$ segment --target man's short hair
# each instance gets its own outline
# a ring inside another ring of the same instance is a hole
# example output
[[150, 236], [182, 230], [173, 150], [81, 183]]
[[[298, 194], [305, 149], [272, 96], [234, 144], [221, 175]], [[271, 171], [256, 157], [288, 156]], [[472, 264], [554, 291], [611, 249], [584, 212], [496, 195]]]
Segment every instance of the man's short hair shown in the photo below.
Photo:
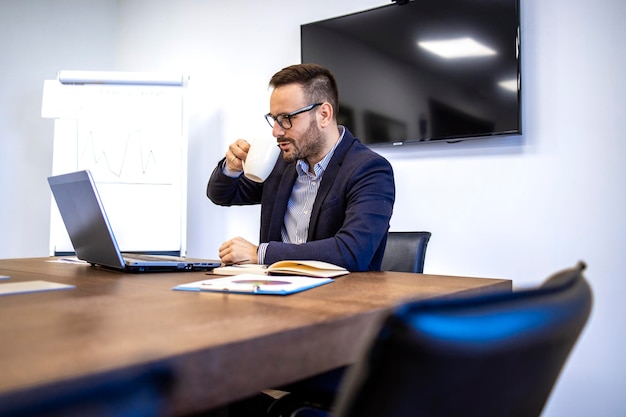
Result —
[[324, 102], [330, 103], [333, 109], [333, 116], [335, 119], [338, 111], [338, 90], [336, 81], [334, 75], [326, 68], [320, 65], [311, 63], [305, 63], [288, 66], [277, 72], [270, 80], [269, 87], [274, 88], [294, 84], [300, 85], [303, 89], [305, 96], [310, 102], [309, 104]]

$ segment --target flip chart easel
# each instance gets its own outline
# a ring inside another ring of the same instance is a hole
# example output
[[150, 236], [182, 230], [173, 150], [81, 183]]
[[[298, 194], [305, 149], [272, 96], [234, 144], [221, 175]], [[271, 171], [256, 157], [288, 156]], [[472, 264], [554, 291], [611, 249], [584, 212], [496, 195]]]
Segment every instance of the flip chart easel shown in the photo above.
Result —
[[[86, 169], [92, 172], [105, 208], [121, 250], [130, 252], [186, 253], [187, 124], [183, 109], [185, 84], [184, 76], [164, 74], [90, 71], [60, 71], [56, 80], [44, 81], [42, 117], [54, 119], [53, 175]], [[52, 255], [74, 251], [53, 199], [51, 220], [50, 251]]]

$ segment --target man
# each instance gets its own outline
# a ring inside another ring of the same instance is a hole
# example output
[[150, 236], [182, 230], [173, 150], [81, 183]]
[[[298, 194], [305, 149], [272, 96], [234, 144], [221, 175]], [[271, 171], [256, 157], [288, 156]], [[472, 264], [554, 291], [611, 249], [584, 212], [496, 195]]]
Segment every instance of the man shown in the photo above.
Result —
[[254, 183], [241, 174], [250, 144], [241, 138], [232, 144], [212, 174], [207, 189], [207, 196], [216, 204], [226, 206], [234, 205], [261, 204], [260, 242], [258, 246], [239, 237], [227, 241], [218, 250], [223, 263], [247, 262], [269, 264], [285, 259], [296, 260], [312, 259], [329, 262], [344, 267], [350, 271], [380, 270], [384, 249], [395, 197], [395, 188], [392, 168], [384, 158], [367, 148], [344, 127], [337, 124], [338, 94], [336, 82], [331, 72], [322, 66], [311, 64], [287, 66], [271, 78], [270, 114], [265, 115], [282, 154], [265, 183]]

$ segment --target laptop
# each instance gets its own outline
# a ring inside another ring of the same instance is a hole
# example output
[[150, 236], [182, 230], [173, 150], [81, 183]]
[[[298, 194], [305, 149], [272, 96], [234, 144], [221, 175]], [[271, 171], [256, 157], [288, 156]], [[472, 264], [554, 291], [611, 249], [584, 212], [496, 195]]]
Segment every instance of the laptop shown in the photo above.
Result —
[[83, 260], [95, 266], [100, 266], [130, 272], [152, 272], [209, 270], [222, 265], [219, 260], [196, 259], [164, 255], [121, 254], [96, 186], [90, 171], [85, 170], [61, 175], [48, 177], [48, 182], [78, 259]]

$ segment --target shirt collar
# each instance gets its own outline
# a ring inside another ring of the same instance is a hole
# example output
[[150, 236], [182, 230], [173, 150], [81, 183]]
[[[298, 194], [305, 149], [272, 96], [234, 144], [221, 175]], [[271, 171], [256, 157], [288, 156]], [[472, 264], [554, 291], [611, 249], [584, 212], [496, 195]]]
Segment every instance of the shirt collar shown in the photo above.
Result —
[[[338, 140], [331, 150], [326, 154], [322, 160], [315, 164], [313, 168], [315, 178], [316, 177], [321, 177], [321, 176], [327, 167], [333, 155], [335, 150], [343, 138], [345, 133], [345, 128], [339, 124], [338, 128], [339, 128], [340, 135]], [[296, 169], [299, 175], [314, 175], [309, 173], [309, 165], [307, 161], [303, 159], [299, 159], [296, 164]]]

